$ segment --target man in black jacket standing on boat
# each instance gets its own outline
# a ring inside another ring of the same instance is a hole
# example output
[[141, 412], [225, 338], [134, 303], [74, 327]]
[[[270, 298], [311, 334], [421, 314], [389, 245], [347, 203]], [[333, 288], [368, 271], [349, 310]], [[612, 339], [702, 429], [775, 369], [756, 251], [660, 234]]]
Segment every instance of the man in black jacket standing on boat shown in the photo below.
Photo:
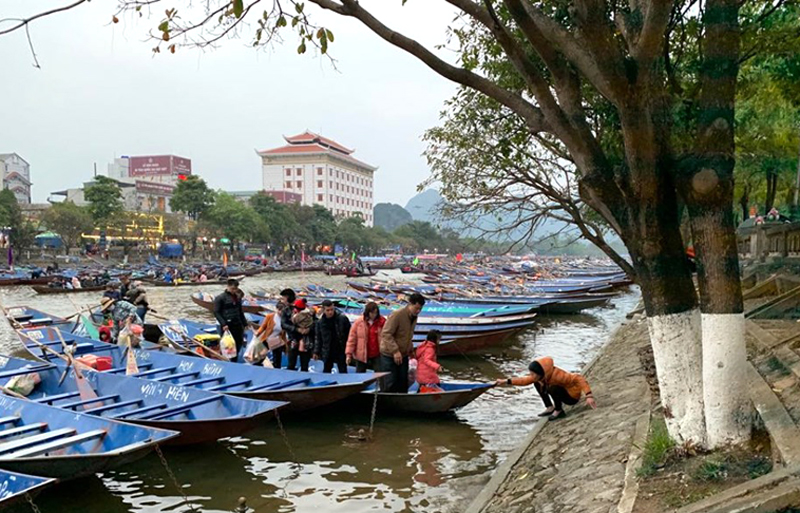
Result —
[[224, 336], [224, 332], [229, 332], [234, 339], [236, 344], [237, 354], [237, 359], [241, 349], [244, 345], [244, 333], [247, 323], [242, 306], [242, 298], [238, 286], [238, 280], [232, 278], [227, 280], [227, 286], [225, 291], [217, 296], [214, 300], [214, 314], [220, 326], [220, 335]]
[[[293, 307], [296, 300], [296, 295], [293, 289], [287, 288], [280, 292], [280, 301], [284, 307], [281, 312], [280, 319], [281, 327], [287, 341], [289, 341], [287, 346], [272, 349], [272, 359], [273, 367], [279, 369], [282, 367], [282, 360], [284, 352], [289, 354], [291, 342], [297, 339], [294, 325], [292, 321]], [[295, 370], [290, 367], [289, 365], [290, 370]]]
[[313, 357], [324, 362], [323, 373], [331, 373], [334, 365], [337, 365], [339, 373], [343, 374], [347, 373], [345, 349], [351, 326], [348, 318], [336, 309], [332, 302], [327, 299], [322, 302], [323, 315], [317, 322]]

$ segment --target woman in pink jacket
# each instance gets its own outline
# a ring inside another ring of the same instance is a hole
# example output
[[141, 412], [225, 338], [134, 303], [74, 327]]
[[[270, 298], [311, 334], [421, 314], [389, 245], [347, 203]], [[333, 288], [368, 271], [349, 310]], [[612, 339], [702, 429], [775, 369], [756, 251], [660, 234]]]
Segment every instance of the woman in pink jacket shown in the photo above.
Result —
[[345, 351], [347, 364], [350, 365], [352, 361], [356, 360], [356, 373], [363, 373], [368, 369], [379, 371], [380, 351], [380, 335], [386, 320], [380, 315], [378, 305], [374, 302], [368, 302], [365, 307], [363, 316], [355, 320], [351, 327], [348, 338]]
[[441, 333], [437, 330], [430, 330], [427, 335], [425, 340], [421, 345], [416, 348], [416, 356], [417, 362], [416, 379], [419, 386], [420, 393], [433, 392], [441, 391], [438, 373], [441, 368], [437, 360], [437, 355], [439, 343], [441, 339]]

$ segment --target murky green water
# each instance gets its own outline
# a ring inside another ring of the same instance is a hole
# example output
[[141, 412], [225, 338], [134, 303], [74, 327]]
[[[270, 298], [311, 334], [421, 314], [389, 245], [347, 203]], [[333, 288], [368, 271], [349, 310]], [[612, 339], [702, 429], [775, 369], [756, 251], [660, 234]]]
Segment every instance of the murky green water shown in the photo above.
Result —
[[[207, 445], [165, 450], [167, 460], [190, 499], [205, 512], [233, 511], [241, 495], [257, 513], [397, 511], [420, 512], [461, 512], [490, 477], [494, 469], [531, 429], [541, 404], [533, 388], [495, 388], [453, 415], [443, 418], [402, 418], [377, 416], [373, 442], [359, 442], [353, 433], [369, 425], [369, 411], [342, 411], [341, 407], [309, 412], [284, 421], [293, 453], [287, 448], [274, 421], [241, 437]], [[590, 310], [580, 315], [541, 318], [538, 326], [484, 353], [443, 359], [444, 378], [486, 382], [505, 375], [526, 372], [528, 362], [536, 356], [551, 355], [559, 366], [577, 370], [592, 357], [639, 299], [634, 289], [613, 300], [611, 307]], [[104, 513], [142, 512], [189, 512], [155, 454], [126, 467], [92, 478], [68, 482], [45, 491], [35, 500], [43, 513], [63, 512]], [[193, 288], [153, 288], [148, 293], [152, 304], [162, 315], [209, 319], [209, 314], [188, 300]], [[54, 314], [69, 315], [77, 309], [67, 296], [37, 296], [28, 286], [0, 290], [4, 306], [27, 304]], [[344, 278], [295, 274], [267, 275], [244, 280], [244, 290], [263, 288], [274, 290], [311, 281], [328, 286], [343, 286]], [[20, 349], [6, 322], [0, 325], [0, 350], [6, 353]], [[78, 307], [98, 299], [94, 293], [71, 295]]]

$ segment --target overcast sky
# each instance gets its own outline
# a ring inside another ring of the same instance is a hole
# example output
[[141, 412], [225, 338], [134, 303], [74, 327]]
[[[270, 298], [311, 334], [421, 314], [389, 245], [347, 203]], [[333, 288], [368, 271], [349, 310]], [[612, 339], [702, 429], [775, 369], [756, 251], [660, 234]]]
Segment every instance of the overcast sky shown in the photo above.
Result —
[[[225, 41], [220, 49], [205, 51], [182, 49], [175, 54], [151, 55], [152, 42], [145, 41], [147, 30], [158, 25], [161, 9], [148, 20], [124, 19], [115, 25], [109, 23], [117, 1], [97, 0], [68, 12], [40, 20], [31, 25], [31, 34], [42, 69], [35, 69], [23, 31], [0, 37], [0, 152], [17, 152], [31, 164], [34, 202], [44, 202], [52, 191], [78, 186], [91, 177], [94, 163], [105, 174], [107, 164], [120, 155], [176, 154], [192, 159], [193, 171], [207, 180], [212, 187], [228, 190], [261, 189], [261, 166], [255, 150], [282, 146], [283, 137], [311, 129], [356, 150], [355, 157], [377, 166], [375, 201], [405, 204], [415, 193], [415, 186], [428, 176], [421, 137], [425, 129], [435, 126], [444, 101], [455, 92], [455, 86], [426, 68], [423, 64], [379, 39], [357, 22], [312, 10], [336, 35], [330, 50], [337, 60], [338, 72], [324, 59], [311, 54], [298, 56], [295, 37], [287, 33], [286, 42], [270, 51], [257, 51], [248, 46], [250, 39]], [[445, 41], [444, 29], [454, 14], [441, 0], [411, 0], [402, 8], [400, 0], [362, 0], [380, 19], [431, 47]], [[65, 2], [18, 0], [2, 0], [0, 18], [31, 14]]]

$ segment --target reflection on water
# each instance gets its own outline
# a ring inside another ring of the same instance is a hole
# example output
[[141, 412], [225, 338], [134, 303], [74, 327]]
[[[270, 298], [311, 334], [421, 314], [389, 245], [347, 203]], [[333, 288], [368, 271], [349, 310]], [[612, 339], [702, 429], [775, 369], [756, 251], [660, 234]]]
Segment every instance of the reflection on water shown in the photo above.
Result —
[[[230, 512], [241, 495], [256, 512], [356, 512], [365, 511], [462, 512], [468, 502], [489, 479], [493, 470], [532, 428], [542, 404], [533, 388], [493, 388], [472, 404], [445, 418], [399, 418], [377, 415], [373, 442], [360, 442], [354, 433], [369, 426], [369, 411], [333, 407], [283, 420], [295, 456], [287, 448], [274, 420], [242, 437], [200, 446], [165, 450], [167, 459], [191, 500], [206, 512]], [[532, 358], [549, 355], [562, 367], [574, 371], [591, 359], [639, 298], [633, 290], [615, 299], [610, 307], [594, 309], [580, 315], [543, 317], [535, 328], [483, 353], [444, 359], [444, 378], [475, 381], [491, 381], [498, 377], [525, 373]], [[100, 476], [60, 485], [36, 498], [44, 513], [68, 509], [87, 513], [160, 512], [189, 512], [155, 454], [143, 460]], [[151, 303], [162, 315], [210, 319], [209, 314], [189, 301], [193, 288], [152, 288], [147, 292]], [[57, 315], [69, 315], [77, 310], [67, 295], [38, 296], [28, 287], [17, 287], [0, 291], [4, 306], [27, 304]], [[274, 290], [311, 281], [328, 286], [343, 287], [345, 278], [314, 275], [303, 277], [298, 273], [247, 278], [243, 284], [244, 290], [260, 288]], [[0, 351], [7, 353], [22, 348], [6, 323], [0, 323]], [[94, 293], [71, 295], [78, 308], [98, 300]]]

